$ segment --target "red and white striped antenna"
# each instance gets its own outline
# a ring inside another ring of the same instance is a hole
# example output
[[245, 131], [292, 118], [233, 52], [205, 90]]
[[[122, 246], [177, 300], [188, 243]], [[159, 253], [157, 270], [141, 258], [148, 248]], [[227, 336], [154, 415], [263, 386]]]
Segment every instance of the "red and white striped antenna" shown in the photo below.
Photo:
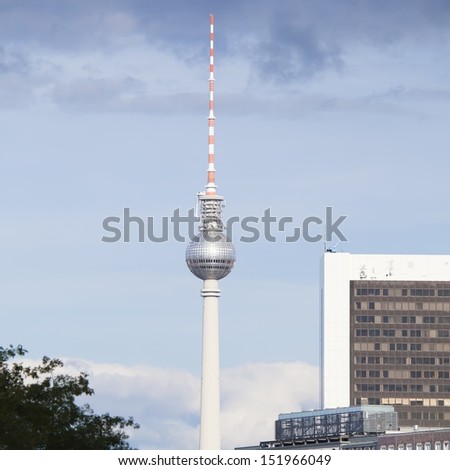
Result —
[[208, 155], [208, 175], [206, 189], [206, 195], [216, 195], [216, 191], [217, 187], [215, 181], [215, 160], [214, 137], [214, 127], [215, 123], [214, 108], [214, 84], [215, 80], [214, 75], [214, 15], [210, 13], [210, 56], [209, 79], [209, 105], [208, 128], [208, 148], [209, 146]]

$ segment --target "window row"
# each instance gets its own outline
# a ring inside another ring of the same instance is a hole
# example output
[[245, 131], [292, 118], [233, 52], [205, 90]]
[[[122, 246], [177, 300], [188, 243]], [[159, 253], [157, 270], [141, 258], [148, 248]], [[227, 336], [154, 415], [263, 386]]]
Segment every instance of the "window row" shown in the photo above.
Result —
[[359, 338], [362, 337], [368, 337], [372, 338], [376, 337], [393, 338], [423, 338], [450, 338], [450, 330], [399, 330], [389, 329], [382, 330], [375, 328], [371, 329], [359, 328], [355, 330], [355, 337]]
[[[362, 399], [358, 397], [353, 398], [354, 405], [361, 405], [363, 400], [366, 404], [383, 405], [388, 405], [393, 406], [398, 405], [402, 405], [402, 409], [407, 406], [418, 406], [434, 408], [437, 407], [444, 407], [446, 408], [450, 406], [450, 398], [432, 398], [428, 396], [421, 398], [407, 398], [403, 395], [397, 395], [393, 396], [373, 397], [366, 397]], [[400, 416], [401, 411], [398, 411], [398, 415], [399, 419], [408, 419]], [[446, 413], [445, 419], [450, 419], [450, 413]]]
[[442, 312], [446, 313], [450, 311], [450, 302], [412, 302], [402, 301], [404, 302], [396, 301], [355, 301], [353, 304], [355, 310], [369, 310], [396, 311], [413, 312], [417, 311], [432, 312]]
[[417, 315], [404, 316], [394, 315], [356, 315], [355, 318], [356, 323], [368, 323], [372, 324], [376, 323], [393, 324], [397, 323], [408, 324], [450, 324], [450, 316], [444, 316], [422, 315], [417, 316]]
[[395, 365], [450, 365], [450, 358], [448, 357], [411, 357], [403, 357], [393, 356], [389, 357], [371, 356], [366, 356], [358, 355], [354, 357], [354, 362], [356, 365], [361, 364], [372, 364]]
[[[380, 445], [380, 450], [432, 450], [433, 446], [431, 442], [416, 442], [412, 443], [399, 443], [397, 447], [393, 444], [384, 445]], [[442, 443], [439, 441], [434, 442], [434, 450], [450, 450], [450, 446], [448, 440]], [[433, 418], [412, 418], [415, 419], [431, 420], [444, 419], [437, 417]]]
[[417, 379], [432, 379], [436, 378], [441, 379], [450, 379], [450, 371], [436, 371], [424, 370], [426, 371], [416, 370], [411, 371], [405, 370], [376, 370], [356, 369], [354, 373], [355, 378], [381, 378], [402, 379], [406, 378]]
[[450, 341], [440, 342], [433, 342], [429, 341], [420, 343], [406, 343], [374, 342], [370, 341], [365, 337], [357, 338], [361, 341], [355, 341], [351, 350], [356, 354], [367, 353], [378, 351], [385, 354], [394, 353], [401, 353], [407, 355], [409, 351], [428, 353], [435, 355], [438, 354], [446, 354], [450, 353]]
[[398, 393], [400, 392], [405, 393], [409, 392], [414, 393], [418, 392], [437, 393], [450, 393], [450, 385], [438, 385], [430, 384], [432, 385], [414, 384], [400, 384], [396, 383], [392, 384], [364, 383], [355, 383], [354, 388], [355, 392], [394, 392]]
[[450, 338], [450, 330], [443, 329], [441, 330], [435, 330], [405, 329], [401, 330], [389, 329], [355, 329], [355, 337], [410, 337], [445, 338]]
[[440, 289], [418, 288], [413, 288], [409, 289], [405, 288], [401, 289], [377, 288], [355, 288], [355, 295], [360, 296], [397, 296], [401, 294], [401, 296], [432, 297], [438, 296], [439, 297], [450, 297], [450, 289]]

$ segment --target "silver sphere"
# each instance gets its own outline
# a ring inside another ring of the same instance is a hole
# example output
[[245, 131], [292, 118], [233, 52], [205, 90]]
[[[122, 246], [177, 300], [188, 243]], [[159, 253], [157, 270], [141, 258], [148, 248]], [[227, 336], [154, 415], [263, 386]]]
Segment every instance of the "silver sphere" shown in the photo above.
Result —
[[186, 250], [186, 262], [191, 272], [197, 277], [203, 280], [218, 280], [223, 278], [231, 272], [236, 260], [236, 256], [235, 249], [231, 241], [228, 240], [224, 233], [215, 231], [207, 231], [197, 234], [189, 244]]

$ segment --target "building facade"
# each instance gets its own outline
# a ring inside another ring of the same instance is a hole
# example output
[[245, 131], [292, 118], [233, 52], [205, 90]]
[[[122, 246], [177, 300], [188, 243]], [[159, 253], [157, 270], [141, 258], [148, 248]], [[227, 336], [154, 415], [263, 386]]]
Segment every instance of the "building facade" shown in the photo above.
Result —
[[450, 427], [450, 255], [361, 255], [327, 252], [323, 256], [321, 278], [321, 408], [363, 405], [392, 405], [398, 413], [399, 426]]
[[344, 435], [325, 438], [327, 439], [300, 439], [288, 441], [273, 440], [271, 441], [263, 441], [256, 445], [238, 448], [235, 450], [289, 450], [293, 449], [316, 450], [320, 450], [324, 449], [329, 450], [450, 450], [450, 429], [446, 428], [440, 429], [418, 430], [392, 432], [381, 434], [357, 435]]
[[237, 448], [241, 450], [288, 450], [292, 449], [319, 450], [325, 449], [330, 450], [450, 450], [450, 428], [421, 429], [417, 426], [413, 429], [398, 429], [398, 414], [392, 405], [363, 405], [343, 408], [316, 410], [280, 414], [275, 424], [275, 440], [263, 441], [256, 445]]

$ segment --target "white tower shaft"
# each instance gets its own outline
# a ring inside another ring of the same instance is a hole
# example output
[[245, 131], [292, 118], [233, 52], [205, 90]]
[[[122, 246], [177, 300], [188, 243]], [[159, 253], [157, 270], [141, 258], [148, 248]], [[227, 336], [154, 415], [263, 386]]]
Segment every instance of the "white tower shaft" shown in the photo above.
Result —
[[201, 396], [200, 425], [200, 450], [217, 450], [221, 448], [220, 437], [220, 390], [219, 337], [219, 302], [220, 292], [217, 280], [204, 280], [201, 294], [203, 298], [203, 323], [202, 356]]

